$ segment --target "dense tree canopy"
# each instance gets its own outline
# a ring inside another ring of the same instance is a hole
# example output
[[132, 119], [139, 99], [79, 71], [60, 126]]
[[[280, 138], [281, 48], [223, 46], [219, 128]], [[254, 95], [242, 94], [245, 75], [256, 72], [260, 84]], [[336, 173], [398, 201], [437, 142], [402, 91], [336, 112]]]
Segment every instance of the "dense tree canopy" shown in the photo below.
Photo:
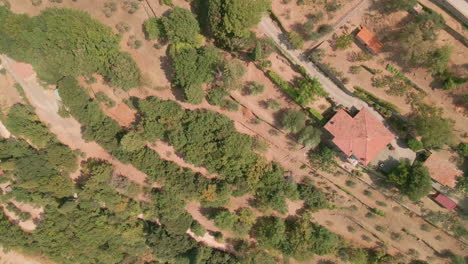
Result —
[[442, 110], [431, 106], [425, 105], [420, 105], [417, 111], [412, 118], [413, 126], [417, 134], [422, 137], [422, 142], [425, 147], [432, 148], [440, 148], [452, 141], [453, 133], [453, 127], [454, 123], [452, 120], [444, 118], [442, 115], [443, 114]]
[[420, 163], [417, 162], [411, 166], [408, 161], [404, 160], [399, 163], [400, 164], [393, 169], [389, 175], [388, 178], [389, 181], [397, 186], [403, 194], [407, 195], [410, 199], [415, 200], [419, 200], [430, 192], [432, 188], [432, 184], [431, 177], [427, 168]]
[[198, 33], [200, 33], [200, 28], [197, 20], [194, 14], [189, 10], [184, 8], [176, 7], [168, 15], [161, 18], [161, 22], [164, 28], [164, 32], [169, 42], [174, 43], [180, 43], [178, 42], [186, 43], [197, 46], [200, 46], [202, 41], [202, 36]]
[[282, 127], [286, 130], [293, 133], [296, 133], [302, 130], [305, 126], [306, 118], [305, 114], [301, 111], [295, 110], [288, 110], [283, 113], [283, 114], [280, 121]]
[[40, 79], [44, 80], [50, 83], [55, 83], [65, 76], [89, 75], [95, 73], [102, 74], [111, 85], [119, 88], [128, 89], [140, 85], [140, 73], [135, 63], [128, 54], [119, 51], [119, 39], [110, 28], [103, 25], [84, 12], [71, 9], [64, 9], [54, 8], [46, 9], [39, 15], [31, 18], [24, 15], [16, 15], [0, 6], [0, 52], [4, 53], [17, 60], [32, 63]]
[[184, 47], [178, 50], [175, 50], [172, 56], [174, 73], [174, 84], [184, 89], [185, 95], [185, 99], [192, 104], [200, 104], [204, 96], [204, 94], [201, 84], [213, 80], [214, 71], [219, 62], [220, 56], [217, 50], [212, 47], [206, 47], [198, 49], [190, 47]]
[[259, 23], [261, 18], [262, 13], [268, 10], [270, 6], [270, 0], [209, 0], [207, 4], [208, 11], [207, 18], [208, 19], [207, 23], [210, 33], [214, 36], [218, 43], [224, 47], [231, 48], [235, 48], [239, 46], [241, 39], [245, 39], [249, 37], [249, 29]]

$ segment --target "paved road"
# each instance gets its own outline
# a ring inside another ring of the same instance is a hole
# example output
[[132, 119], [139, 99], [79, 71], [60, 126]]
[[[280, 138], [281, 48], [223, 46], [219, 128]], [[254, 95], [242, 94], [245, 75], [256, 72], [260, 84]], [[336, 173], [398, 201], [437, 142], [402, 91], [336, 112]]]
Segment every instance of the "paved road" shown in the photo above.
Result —
[[277, 25], [269, 17], [265, 16], [259, 24], [259, 29], [261, 30], [273, 40], [284, 54], [291, 59], [295, 63], [305, 68], [307, 73], [311, 76], [317, 78], [322, 84], [325, 90], [329, 95], [330, 98], [338, 104], [340, 104], [348, 108], [354, 107], [358, 109], [366, 108], [380, 120], [383, 120], [383, 117], [361, 100], [353, 96], [346, 93], [336, 85], [327, 77], [322, 73], [318, 69], [315, 65], [307, 60], [300, 50], [293, 50], [289, 48], [289, 45], [285, 39], [285, 35]]
[[[57, 98], [52, 90], [45, 89], [38, 84], [34, 79], [30, 80], [25, 80], [20, 77], [12, 70], [11, 65], [15, 62], [6, 56], [0, 56], [5, 68], [8, 72], [22, 87], [28, 100], [35, 108], [37, 114], [42, 121], [47, 124], [51, 132], [57, 135], [58, 139], [63, 143], [67, 145], [72, 149], [79, 149], [86, 154], [87, 159], [93, 157], [106, 160], [114, 166], [116, 172], [126, 176], [131, 180], [140, 184], [145, 184], [146, 180], [146, 175], [129, 164], [124, 164], [116, 159], [99, 145], [95, 141], [87, 142], [82, 138], [81, 131], [81, 124], [73, 118], [63, 118], [58, 114], [59, 104]], [[80, 176], [77, 174], [71, 177]]]

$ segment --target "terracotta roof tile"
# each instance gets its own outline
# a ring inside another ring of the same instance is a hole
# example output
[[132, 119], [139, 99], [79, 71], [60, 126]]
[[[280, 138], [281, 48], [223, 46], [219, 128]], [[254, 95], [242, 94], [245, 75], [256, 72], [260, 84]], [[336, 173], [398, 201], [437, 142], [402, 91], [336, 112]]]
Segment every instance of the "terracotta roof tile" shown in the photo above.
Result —
[[358, 31], [357, 37], [363, 42], [375, 53], [376, 53], [380, 52], [383, 47], [383, 45], [378, 39], [375, 34], [364, 27], [362, 27], [359, 32]]
[[341, 109], [335, 115], [324, 127], [334, 136], [333, 142], [348, 156], [354, 155], [361, 163], [366, 165], [376, 157], [378, 153], [390, 143], [394, 139], [394, 135], [366, 109], [364, 108], [353, 118], [345, 111]]

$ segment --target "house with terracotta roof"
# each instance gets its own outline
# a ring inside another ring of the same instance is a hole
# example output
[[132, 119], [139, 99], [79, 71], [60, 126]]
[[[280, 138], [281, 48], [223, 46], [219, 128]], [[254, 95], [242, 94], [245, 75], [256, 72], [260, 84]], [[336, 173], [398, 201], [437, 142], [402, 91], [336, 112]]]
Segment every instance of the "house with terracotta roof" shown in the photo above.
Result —
[[456, 164], [455, 164], [449, 160], [455, 155], [446, 150], [442, 150], [438, 151], [434, 151], [425, 162], [424, 165], [428, 168], [431, 175], [432, 179], [438, 182], [443, 185], [453, 188], [456, 186], [457, 178], [463, 176], [463, 171], [457, 168]]
[[439, 193], [432, 198], [440, 205], [444, 207], [450, 211], [454, 210], [457, 206], [457, 204], [453, 201], [444, 195], [440, 193]]
[[380, 42], [375, 34], [364, 27], [360, 27], [357, 34], [356, 35], [356, 40], [368, 50], [372, 53], [375, 54], [379, 53], [382, 49], [384, 45]]
[[325, 126], [326, 130], [333, 135], [333, 143], [350, 158], [364, 165], [368, 165], [395, 137], [368, 109], [364, 108], [353, 117], [341, 108]]

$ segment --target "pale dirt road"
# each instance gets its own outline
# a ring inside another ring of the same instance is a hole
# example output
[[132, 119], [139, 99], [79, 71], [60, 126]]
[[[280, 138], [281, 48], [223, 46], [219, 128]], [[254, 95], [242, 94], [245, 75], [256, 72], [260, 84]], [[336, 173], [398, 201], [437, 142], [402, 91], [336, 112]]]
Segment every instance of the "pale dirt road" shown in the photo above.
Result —
[[318, 79], [322, 83], [323, 87], [328, 94], [330, 98], [338, 104], [340, 104], [348, 108], [356, 107], [358, 109], [367, 108], [381, 121], [382, 117], [365, 103], [357, 98], [346, 93], [338, 87], [328, 78], [319, 71], [313, 63], [308, 62], [300, 50], [293, 50], [289, 49], [289, 44], [284, 41], [285, 37], [284, 34], [278, 26], [268, 17], [264, 16], [261, 21], [258, 27], [280, 47], [282, 53], [284, 53], [294, 61], [298, 65], [304, 67], [309, 75]]
[[28, 257], [14, 251], [11, 251], [5, 252], [3, 248], [0, 248], [0, 264], [45, 264], [31, 257]]
[[[3, 62], [5, 68], [11, 75], [23, 88], [27, 98], [32, 105], [36, 108], [36, 112], [40, 119], [47, 124], [51, 132], [55, 134], [61, 142], [67, 145], [72, 149], [77, 149], [86, 154], [86, 158], [92, 157], [106, 160], [114, 165], [116, 172], [125, 176], [136, 183], [143, 184], [146, 182], [146, 175], [130, 165], [122, 163], [116, 159], [95, 142], [86, 142], [81, 135], [81, 124], [72, 118], [62, 118], [57, 112], [59, 108], [59, 104], [57, 98], [52, 90], [47, 90], [37, 84], [36, 80], [23, 80], [11, 69], [11, 65], [15, 62], [5, 56], [0, 56]], [[79, 176], [75, 172], [74, 176]]]
[[3, 124], [0, 120], [0, 136], [4, 138], [8, 138], [12, 135], [11, 134], [8, 130]]

